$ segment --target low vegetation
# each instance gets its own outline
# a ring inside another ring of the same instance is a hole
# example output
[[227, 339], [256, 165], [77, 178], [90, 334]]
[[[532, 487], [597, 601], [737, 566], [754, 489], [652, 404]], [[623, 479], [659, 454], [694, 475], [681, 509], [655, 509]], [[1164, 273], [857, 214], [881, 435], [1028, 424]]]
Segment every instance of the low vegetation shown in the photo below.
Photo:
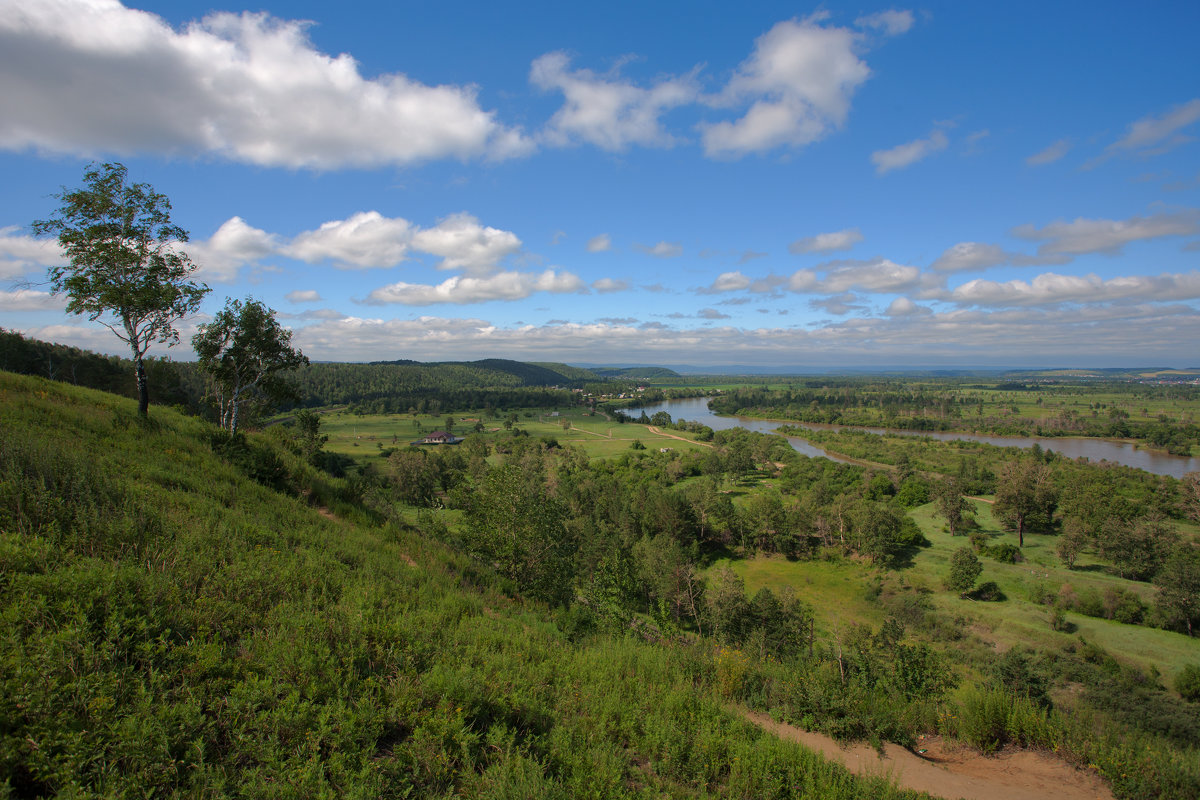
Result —
[[[1193, 484], [1030, 454], [929, 442], [861, 441], [875, 467], [801, 457], [780, 437], [619, 415], [571, 390], [512, 385], [459, 405], [461, 389], [422, 389], [426, 405], [371, 415], [360, 404], [287, 411], [262, 431], [232, 435], [199, 418], [163, 409], [143, 420], [131, 401], [58, 382], [0, 374], [0, 593], [5, 616], [0, 641], [0, 784], [8, 795], [556, 796], [910, 797], [881, 779], [862, 779], [743, 721], [740, 706], [840, 738], [914, 745], [921, 734], [942, 733], [988, 754], [1009, 745], [1043, 748], [1104, 776], [1120, 798], [1200, 798], [1199, 640], [1193, 637], [1197, 533]], [[466, 436], [459, 446], [410, 444], [436, 429]]]

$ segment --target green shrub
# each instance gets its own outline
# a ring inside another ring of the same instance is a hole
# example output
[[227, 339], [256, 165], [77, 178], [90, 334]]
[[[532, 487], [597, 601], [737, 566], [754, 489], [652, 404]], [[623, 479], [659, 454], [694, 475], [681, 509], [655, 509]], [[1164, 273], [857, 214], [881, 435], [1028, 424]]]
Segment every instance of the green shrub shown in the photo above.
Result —
[[1194, 664], [1187, 664], [1176, 677], [1174, 684], [1176, 691], [1186, 700], [1190, 702], [1200, 702], [1200, 665]]

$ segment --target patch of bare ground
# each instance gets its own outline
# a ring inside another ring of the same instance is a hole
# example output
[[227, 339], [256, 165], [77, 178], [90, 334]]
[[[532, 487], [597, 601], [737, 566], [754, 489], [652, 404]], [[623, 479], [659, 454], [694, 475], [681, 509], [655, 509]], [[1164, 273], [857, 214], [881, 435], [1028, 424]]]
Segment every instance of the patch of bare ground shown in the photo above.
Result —
[[1038, 751], [1007, 749], [993, 756], [984, 756], [935, 736], [923, 737], [920, 746], [924, 753], [915, 753], [896, 744], [886, 743], [882, 757], [872, 746], [864, 744], [843, 745], [830, 737], [776, 721], [767, 714], [740, 709], [745, 718], [780, 738], [796, 742], [842, 764], [855, 774], [887, 777], [900, 787], [929, 793], [936, 796], [969, 800], [1110, 800], [1114, 797], [1108, 786], [1099, 776], [1072, 766], [1049, 754]]

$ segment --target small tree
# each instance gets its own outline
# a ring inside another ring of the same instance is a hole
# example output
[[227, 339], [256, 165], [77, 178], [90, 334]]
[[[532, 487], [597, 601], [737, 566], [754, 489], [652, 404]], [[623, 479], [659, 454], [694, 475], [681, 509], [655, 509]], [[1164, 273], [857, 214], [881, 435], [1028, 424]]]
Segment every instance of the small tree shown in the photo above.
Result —
[[1168, 618], [1177, 624], [1182, 623], [1189, 636], [1193, 635], [1195, 625], [1200, 622], [1200, 548], [1185, 544], [1179, 544], [1163, 564], [1153, 581], [1159, 590], [1157, 602]]
[[946, 519], [948, 532], [953, 536], [963, 533], [968, 521], [971, 507], [963, 496], [959, 482], [952, 477], [939, 482], [935, 489], [935, 495], [939, 513]]
[[1035, 458], [1023, 458], [1009, 462], [1002, 468], [997, 480], [995, 499], [992, 510], [993, 516], [1007, 527], [1018, 532], [1019, 546], [1023, 547], [1023, 535], [1028, 528], [1043, 528], [1050, 525], [1058, 502], [1057, 489], [1052, 485], [1050, 469]]
[[180, 339], [173, 323], [196, 310], [209, 287], [186, 280], [197, 268], [176, 244], [188, 241], [187, 231], [171, 222], [169, 199], [144, 183], [128, 184], [126, 167], [118, 163], [93, 164], [84, 174], [85, 187], [53, 195], [62, 203], [51, 218], [31, 224], [36, 235], [56, 234], [69, 263], [49, 268], [52, 292], [68, 296], [67, 312], [101, 322], [130, 347], [135, 369], [139, 415], [147, 416], [149, 397], [144, 359], [151, 345], [159, 342], [173, 346]]
[[218, 409], [220, 426], [233, 434], [237, 432], [241, 408], [250, 405], [263, 409], [296, 395], [295, 391], [280, 373], [309, 363], [307, 357], [291, 346], [291, 332], [280, 326], [273, 311], [260, 302], [248, 298], [244, 303], [231, 298], [211, 322], [202, 326], [192, 341], [201, 366], [209, 374]]
[[968, 547], [961, 547], [952, 554], [950, 565], [950, 572], [946, 579], [945, 584], [948, 589], [958, 592], [962, 596], [971, 590], [982, 571], [982, 566], [972, 549]]

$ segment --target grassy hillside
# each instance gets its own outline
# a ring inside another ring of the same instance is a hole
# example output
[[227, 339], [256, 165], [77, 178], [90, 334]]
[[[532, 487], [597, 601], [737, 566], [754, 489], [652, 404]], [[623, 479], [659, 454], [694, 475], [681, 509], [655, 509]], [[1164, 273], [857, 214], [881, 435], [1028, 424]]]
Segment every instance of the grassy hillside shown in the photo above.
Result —
[[[131, 401], [58, 383], [0, 374], [0, 796], [385, 797], [911, 797], [879, 780], [861, 780], [799, 748], [761, 733], [726, 710], [714, 651], [685, 643], [650, 645], [636, 639], [595, 636], [573, 643], [560, 629], [558, 612], [504, 594], [489, 571], [406, 528], [379, 524], [353, 502], [353, 485], [317, 475], [288, 449], [280, 434], [230, 444], [200, 421], [155, 407], [148, 422], [139, 421]], [[339, 497], [344, 519], [307, 505], [304, 498]]]

